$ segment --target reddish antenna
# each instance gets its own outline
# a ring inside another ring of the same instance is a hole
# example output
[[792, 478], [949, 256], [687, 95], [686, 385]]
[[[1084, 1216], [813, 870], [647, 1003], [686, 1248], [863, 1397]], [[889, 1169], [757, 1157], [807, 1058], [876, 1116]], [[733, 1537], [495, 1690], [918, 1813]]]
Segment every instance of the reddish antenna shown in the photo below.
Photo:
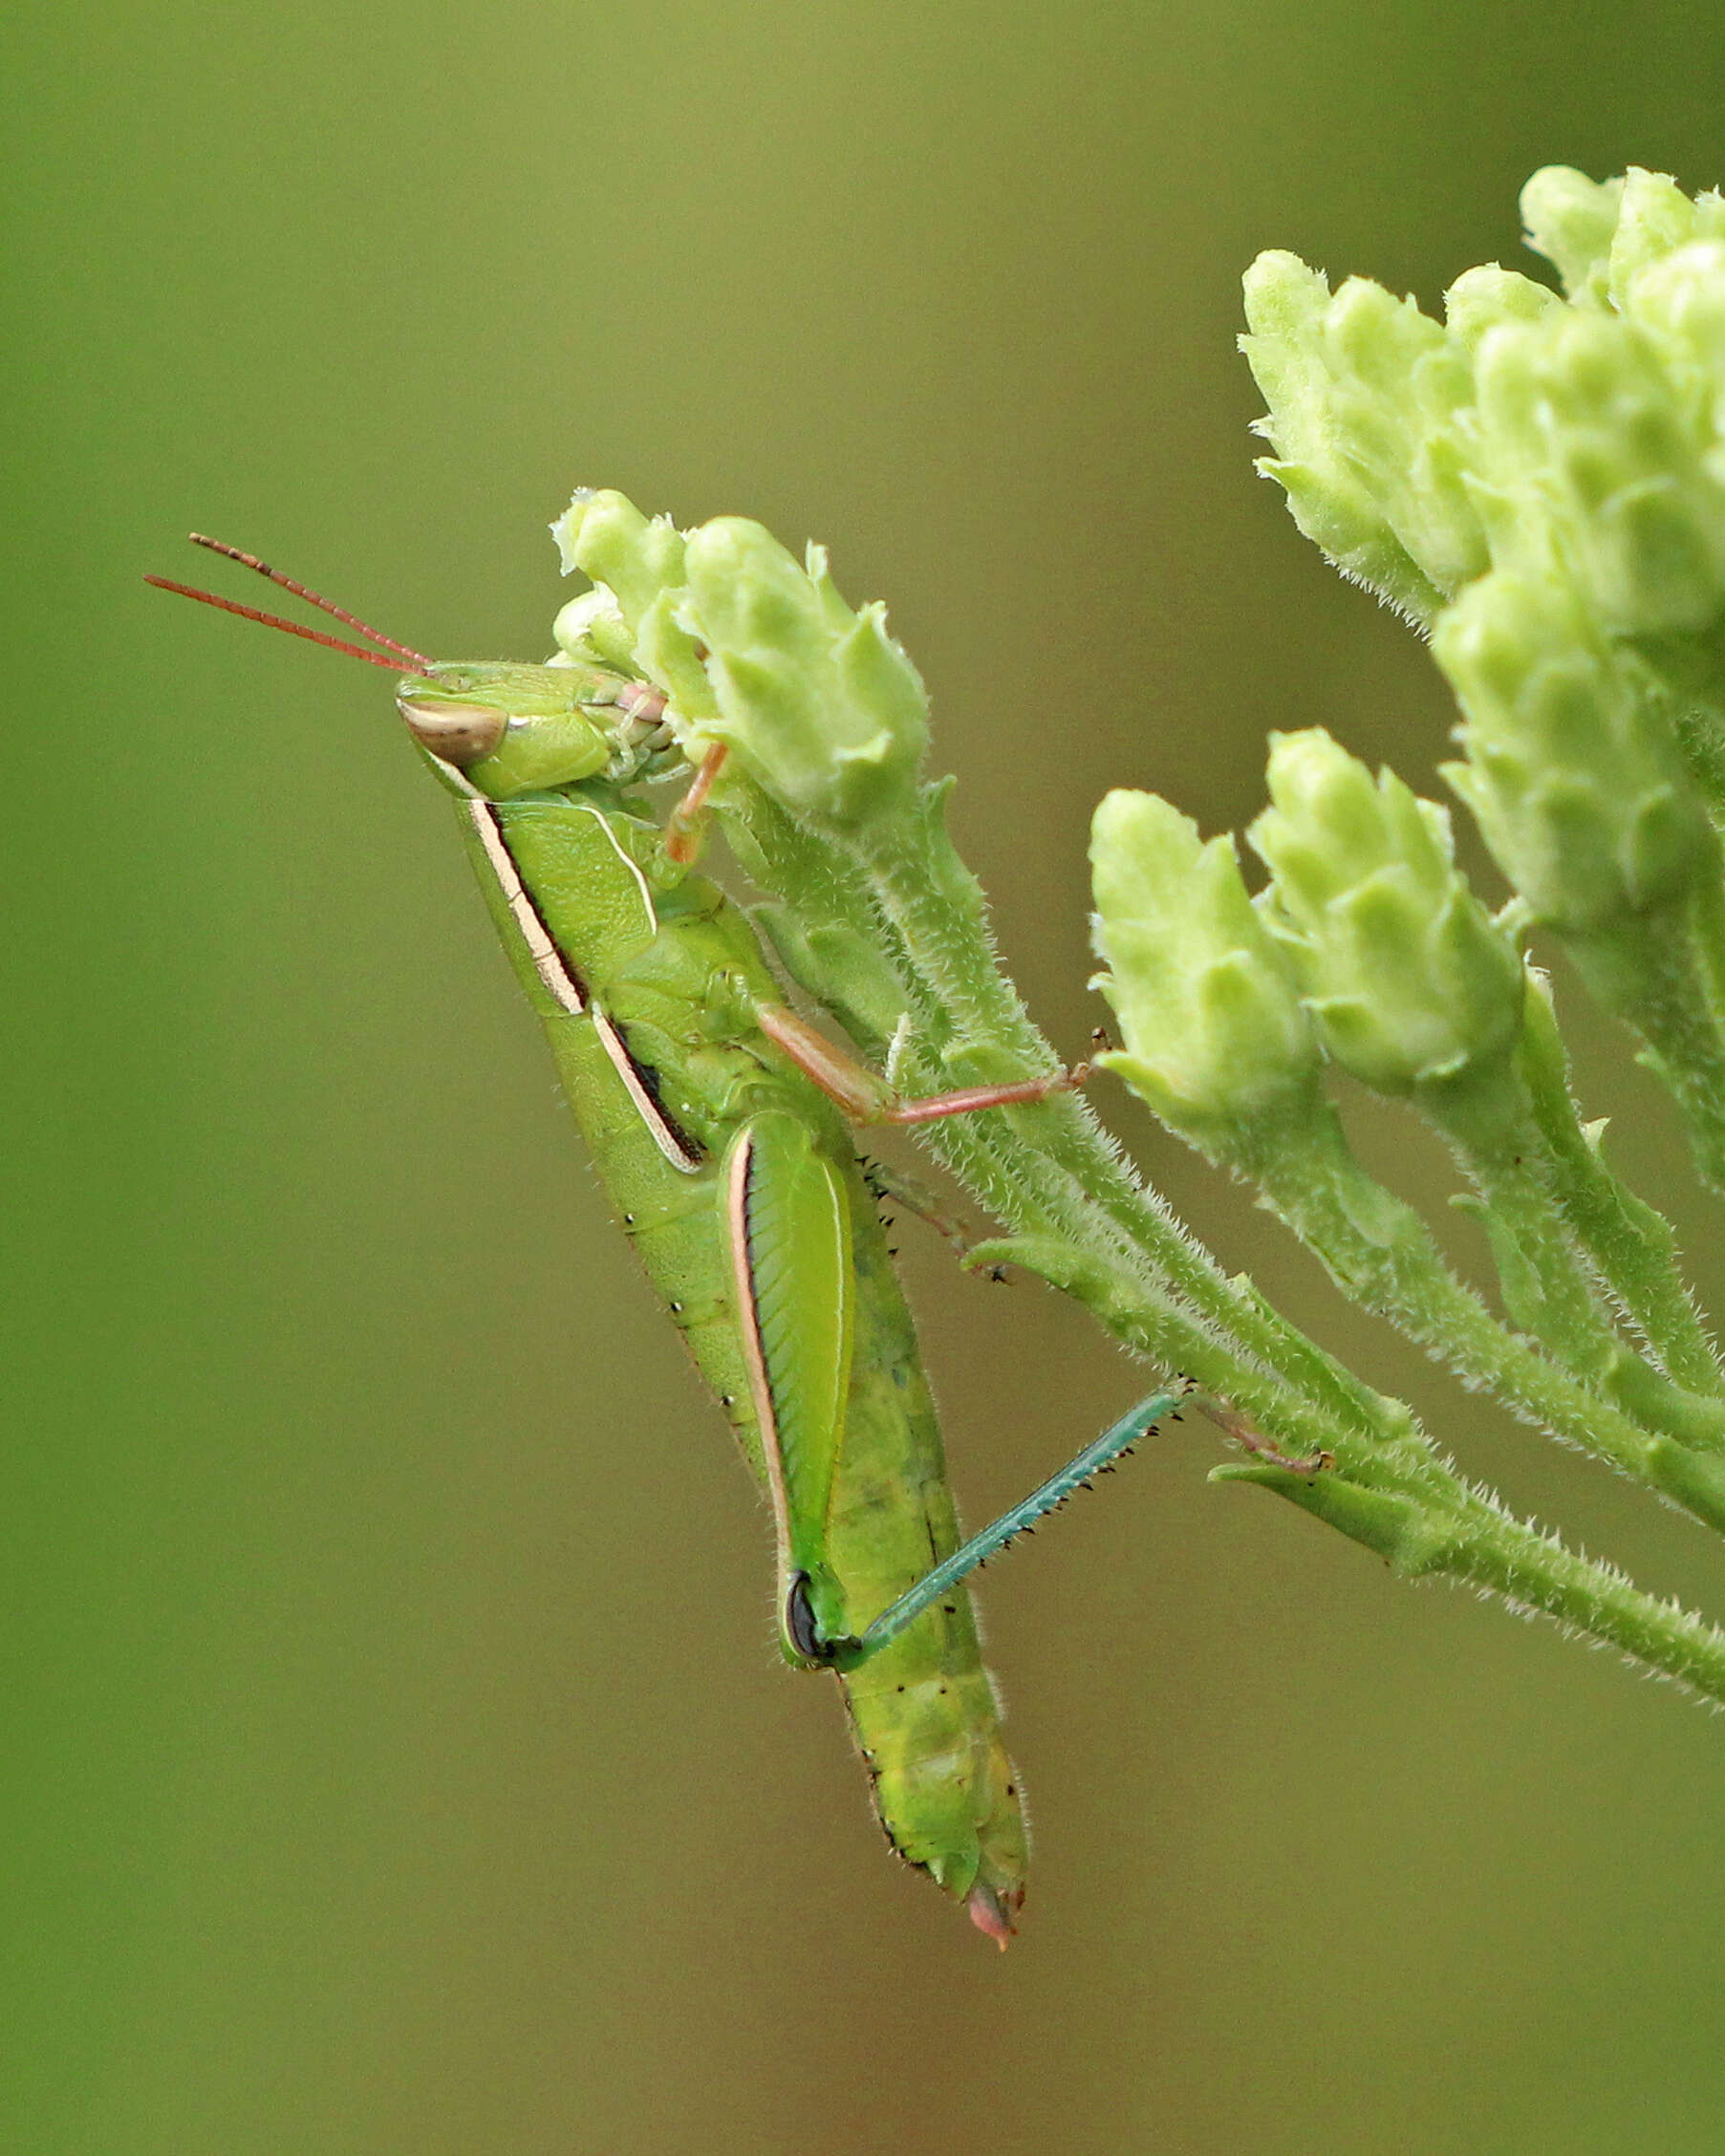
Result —
[[435, 663], [424, 655], [371, 628], [367, 623], [248, 552], [196, 532], [189, 534], [192, 543], [235, 561], [356, 630], [383, 650], [375, 651], [185, 584], [154, 575], [145, 575], [146, 583], [399, 673], [403, 670], [399, 660], [407, 660], [410, 670], [429, 677]]

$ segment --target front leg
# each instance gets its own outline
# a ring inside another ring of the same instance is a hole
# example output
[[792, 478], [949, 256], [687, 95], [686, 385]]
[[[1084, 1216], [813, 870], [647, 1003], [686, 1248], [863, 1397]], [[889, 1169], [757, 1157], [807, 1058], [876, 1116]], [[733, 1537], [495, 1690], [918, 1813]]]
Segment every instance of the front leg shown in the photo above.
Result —
[[757, 1006], [755, 1016], [762, 1032], [855, 1123], [862, 1125], [914, 1125], [1004, 1106], [1037, 1102], [1082, 1086], [1091, 1071], [1088, 1064], [1044, 1076], [1004, 1085], [961, 1089], [939, 1094], [907, 1099], [893, 1086], [836, 1046], [787, 1005], [766, 1002]]

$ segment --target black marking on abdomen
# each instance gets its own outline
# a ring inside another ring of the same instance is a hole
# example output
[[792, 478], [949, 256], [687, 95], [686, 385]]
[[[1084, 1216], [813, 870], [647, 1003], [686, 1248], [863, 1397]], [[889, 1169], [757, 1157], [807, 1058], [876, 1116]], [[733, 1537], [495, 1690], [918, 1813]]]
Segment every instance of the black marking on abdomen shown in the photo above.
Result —
[[605, 1011], [594, 1004], [592, 1014], [602, 1045], [629, 1092], [636, 1111], [667, 1161], [681, 1174], [695, 1174], [705, 1164], [706, 1154], [701, 1144], [685, 1132], [662, 1103], [657, 1071], [635, 1056], [618, 1025]]

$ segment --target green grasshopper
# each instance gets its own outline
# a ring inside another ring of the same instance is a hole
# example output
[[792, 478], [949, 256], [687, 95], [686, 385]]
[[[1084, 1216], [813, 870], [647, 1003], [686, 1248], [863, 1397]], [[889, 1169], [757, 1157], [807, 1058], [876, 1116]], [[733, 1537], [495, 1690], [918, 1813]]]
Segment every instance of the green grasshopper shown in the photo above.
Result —
[[372, 650], [163, 578], [148, 581], [397, 671], [399, 711], [434, 774], [453, 796], [469, 854], [516, 972], [546, 1027], [564, 1088], [616, 1212], [769, 1497], [776, 1535], [778, 1633], [787, 1662], [838, 1674], [881, 1822], [895, 1850], [964, 1905], [977, 1927], [1004, 1946], [1024, 1894], [1027, 1849], [1023, 1811], [963, 1578], [1149, 1430], [1175, 1402], [1164, 1393], [1135, 1409], [1001, 1520], [960, 1546], [937, 1422], [908, 1312], [846, 1122], [912, 1122], [1033, 1100], [1078, 1081], [1075, 1073], [907, 1102], [788, 1009], [745, 914], [690, 864], [701, 780], [663, 828], [646, 811], [637, 785], [682, 765], [657, 689], [591, 665], [442, 664], [388, 638], [247, 553], [198, 538], [356, 629]]

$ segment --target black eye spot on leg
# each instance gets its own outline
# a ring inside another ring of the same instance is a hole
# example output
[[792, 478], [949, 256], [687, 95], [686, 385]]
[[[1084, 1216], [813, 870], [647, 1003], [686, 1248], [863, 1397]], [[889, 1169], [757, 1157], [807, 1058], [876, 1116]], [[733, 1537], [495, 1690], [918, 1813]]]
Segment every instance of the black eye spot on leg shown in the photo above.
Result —
[[799, 1571], [793, 1578], [787, 1593], [786, 1612], [786, 1628], [794, 1649], [807, 1661], [817, 1663], [827, 1659], [827, 1648], [817, 1626], [809, 1594], [808, 1575]]

